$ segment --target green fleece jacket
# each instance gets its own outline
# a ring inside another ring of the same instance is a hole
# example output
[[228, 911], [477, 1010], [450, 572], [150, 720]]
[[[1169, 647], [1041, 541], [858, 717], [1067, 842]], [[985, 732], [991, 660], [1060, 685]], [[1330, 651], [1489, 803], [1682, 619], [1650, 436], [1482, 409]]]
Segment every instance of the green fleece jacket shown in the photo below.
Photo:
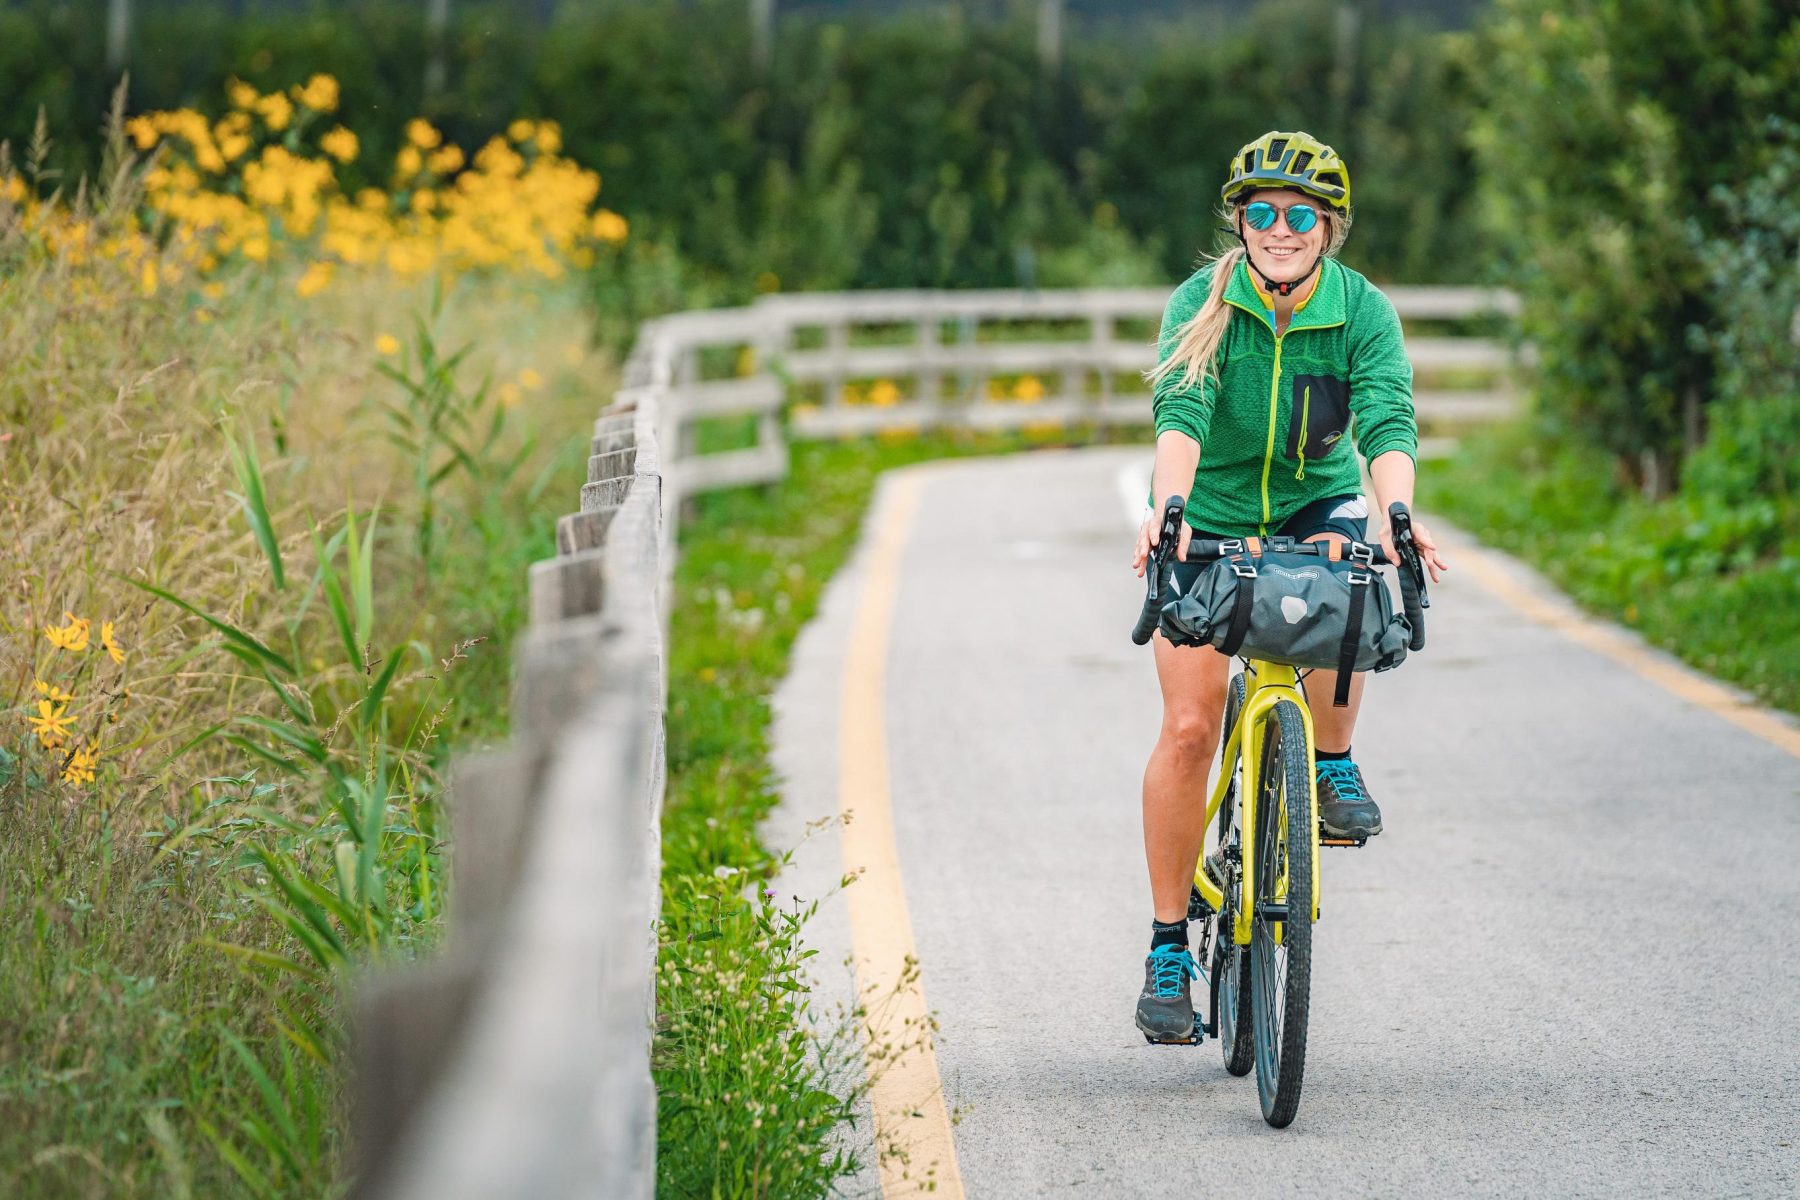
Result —
[[[1152, 395], [1156, 431], [1179, 430], [1201, 443], [1201, 454], [1186, 512], [1190, 526], [1230, 536], [1266, 535], [1310, 501], [1362, 491], [1356, 455], [1343, 449], [1346, 432], [1365, 460], [1397, 448], [1416, 458], [1417, 430], [1412, 400], [1412, 371], [1392, 303], [1359, 273], [1327, 258], [1312, 294], [1296, 309], [1283, 336], [1276, 338], [1272, 315], [1241, 261], [1226, 286], [1223, 299], [1233, 310], [1219, 351], [1217, 378], [1192, 387], [1181, 387], [1181, 370], [1162, 379]], [[1209, 264], [1178, 287], [1167, 304], [1159, 338], [1159, 362], [1172, 354], [1182, 329], [1206, 299], [1214, 270]]]

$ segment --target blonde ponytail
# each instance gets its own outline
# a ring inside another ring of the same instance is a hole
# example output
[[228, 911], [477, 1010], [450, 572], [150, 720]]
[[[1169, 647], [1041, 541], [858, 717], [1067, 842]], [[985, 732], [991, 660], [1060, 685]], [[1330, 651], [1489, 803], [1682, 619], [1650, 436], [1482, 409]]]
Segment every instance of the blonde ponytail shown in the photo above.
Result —
[[1230, 249], [1212, 259], [1213, 271], [1207, 297], [1191, 319], [1181, 328], [1178, 340], [1172, 352], [1152, 370], [1144, 374], [1152, 388], [1180, 368], [1184, 373], [1178, 385], [1184, 389], [1198, 386], [1203, 379], [1217, 379], [1216, 358], [1233, 310], [1222, 300], [1226, 287], [1246, 252], [1239, 245]]

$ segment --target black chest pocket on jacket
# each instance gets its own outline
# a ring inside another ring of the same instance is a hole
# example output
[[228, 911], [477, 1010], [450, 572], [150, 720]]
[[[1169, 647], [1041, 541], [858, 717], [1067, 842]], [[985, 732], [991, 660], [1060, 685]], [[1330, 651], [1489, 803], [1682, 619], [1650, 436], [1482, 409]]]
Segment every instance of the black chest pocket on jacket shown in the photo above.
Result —
[[1334, 452], [1348, 430], [1350, 418], [1348, 381], [1334, 377], [1317, 375], [1298, 375], [1294, 377], [1286, 451], [1289, 458], [1299, 462], [1296, 478], [1302, 478], [1306, 462], [1327, 458]]

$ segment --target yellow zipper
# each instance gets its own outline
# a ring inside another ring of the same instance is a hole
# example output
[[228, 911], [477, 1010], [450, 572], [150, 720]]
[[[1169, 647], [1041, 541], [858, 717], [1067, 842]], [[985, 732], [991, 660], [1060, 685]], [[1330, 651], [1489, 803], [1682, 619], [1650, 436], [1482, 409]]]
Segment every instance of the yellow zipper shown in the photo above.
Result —
[[1269, 495], [1269, 479], [1276, 434], [1277, 409], [1281, 371], [1282, 335], [1277, 335], [1274, 342], [1275, 348], [1270, 394], [1269, 427], [1262, 478], [1263, 521], [1265, 525], [1271, 518], [1271, 509]]
[[1305, 447], [1308, 434], [1310, 411], [1310, 384], [1303, 389], [1303, 407], [1302, 422], [1297, 443], [1299, 467], [1295, 476], [1296, 480], [1303, 480], [1305, 467]]

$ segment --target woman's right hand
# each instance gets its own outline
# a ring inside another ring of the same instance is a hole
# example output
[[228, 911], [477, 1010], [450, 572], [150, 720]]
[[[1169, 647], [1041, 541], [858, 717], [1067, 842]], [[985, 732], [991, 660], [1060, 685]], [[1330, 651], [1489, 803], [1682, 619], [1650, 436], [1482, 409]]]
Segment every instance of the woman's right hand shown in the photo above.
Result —
[[[1135, 574], [1143, 577], [1147, 561], [1160, 538], [1161, 516], [1152, 509], [1141, 526], [1134, 551], [1133, 568]], [[1193, 533], [1193, 528], [1184, 521], [1180, 526], [1179, 541], [1176, 550], [1176, 559], [1184, 562]]]

